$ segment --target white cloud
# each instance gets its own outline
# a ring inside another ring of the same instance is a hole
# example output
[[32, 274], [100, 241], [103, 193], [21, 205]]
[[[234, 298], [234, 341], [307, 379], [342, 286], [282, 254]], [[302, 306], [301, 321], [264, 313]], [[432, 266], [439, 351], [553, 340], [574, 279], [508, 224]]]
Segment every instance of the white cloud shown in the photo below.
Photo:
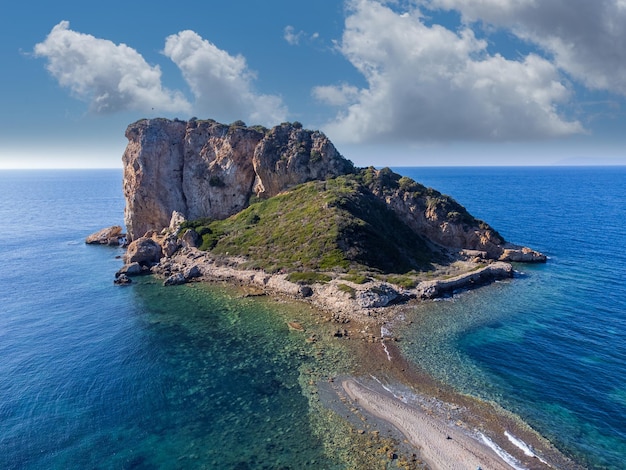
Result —
[[253, 91], [252, 83], [255, 77], [254, 73], [248, 69], [245, 58], [241, 55], [233, 56], [222, 50], [192, 31], [187, 30], [167, 37], [163, 53], [168, 57], [180, 68], [196, 99], [194, 107], [198, 114], [210, 116], [223, 121], [242, 119], [251, 120], [251, 123], [274, 124], [285, 120], [287, 110], [279, 96], [258, 94]]
[[[367, 80], [367, 87], [358, 91], [358, 100], [341, 112], [325, 129], [332, 137], [345, 141], [358, 141], [517, 140], [562, 136], [583, 131], [581, 124], [563, 117], [558, 106], [567, 102], [571, 94], [562, 82], [556, 67], [547, 60], [532, 54], [521, 60], [508, 60], [499, 55], [488, 55], [486, 42], [478, 39], [470, 29], [465, 28], [455, 32], [438, 25], [425, 26], [419, 9], [398, 13], [377, 0], [353, 0], [342, 39], [338, 46], [339, 50]], [[313, 93], [328, 102], [333, 90], [337, 97], [353, 97], [357, 94], [350, 88], [320, 87]]]
[[188, 112], [191, 106], [180, 92], [175, 92], [163, 87], [161, 83], [161, 69], [157, 66], [151, 67], [138, 52], [124, 44], [117, 45], [110, 41], [69, 30], [69, 22], [63, 20], [53, 28], [45, 40], [34, 47], [35, 56], [46, 57], [48, 70], [61, 86], [69, 88], [75, 96], [90, 103], [90, 111], [97, 113], [109, 113], [125, 110], [138, 110], [145, 111], [153, 109], [175, 112]]
[[622, 0], [552, 0], [548, 1], [528, 0], [482, 0], [470, 2], [463, 0], [425, 0], [428, 5], [435, 8], [452, 9], [460, 11], [465, 21], [470, 22], [479, 21], [494, 26], [509, 29], [519, 37], [539, 46], [552, 55], [557, 66], [591, 89], [605, 90], [626, 95], [626, 29], [626, 2]]
[[344, 83], [338, 86], [317, 86], [313, 88], [312, 95], [318, 100], [326, 104], [333, 106], [343, 106], [354, 103], [357, 99], [359, 94], [359, 89], [355, 86]]
[[289, 25], [284, 28], [284, 39], [291, 45], [298, 45], [300, 41], [304, 34], [304, 32], [300, 31], [296, 33], [294, 27]]
[[308, 35], [305, 31], [300, 31], [296, 32], [294, 26], [289, 25], [284, 28], [284, 39], [291, 45], [299, 45], [303, 38], [305, 38], [309, 41], [313, 41], [318, 40], [320, 36], [318, 32]]
[[193, 31], [183, 31], [166, 39], [164, 52], [181, 70], [195, 97], [194, 104], [190, 103], [180, 91], [172, 91], [162, 86], [160, 66], [150, 66], [138, 52], [125, 44], [117, 45], [110, 41], [70, 30], [68, 21], [63, 21], [54, 27], [44, 42], [35, 45], [35, 56], [46, 58], [48, 70], [61, 86], [69, 88], [74, 96], [89, 102], [91, 111], [97, 113], [109, 113], [128, 110], [167, 112], [180, 112], [210, 117], [228, 122], [240, 119], [249, 120], [253, 123], [272, 125], [285, 120], [287, 112], [280, 96], [256, 94], [252, 85], [255, 75], [248, 68], [244, 57], [231, 55], [205, 40]]

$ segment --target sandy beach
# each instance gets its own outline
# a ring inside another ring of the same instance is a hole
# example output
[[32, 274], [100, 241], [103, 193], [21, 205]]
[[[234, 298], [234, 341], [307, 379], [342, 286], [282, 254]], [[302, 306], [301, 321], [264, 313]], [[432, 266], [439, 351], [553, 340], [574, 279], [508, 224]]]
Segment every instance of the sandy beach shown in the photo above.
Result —
[[428, 414], [421, 409], [407, 404], [391, 396], [380, 393], [367, 387], [352, 378], [342, 381], [342, 387], [355, 404], [368, 413], [391, 424], [399, 430], [411, 444], [420, 450], [421, 457], [432, 469], [451, 470], [474, 470], [478, 468], [498, 470], [509, 470], [516, 467], [508, 464], [489, 447], [460, 428], [449, 425], [441, 420]]

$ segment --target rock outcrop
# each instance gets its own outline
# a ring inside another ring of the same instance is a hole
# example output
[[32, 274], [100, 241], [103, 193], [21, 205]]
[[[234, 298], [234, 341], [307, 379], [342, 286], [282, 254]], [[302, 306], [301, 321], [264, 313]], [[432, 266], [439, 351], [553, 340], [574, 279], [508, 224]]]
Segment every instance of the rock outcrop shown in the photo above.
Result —
[[100, 230], [86, 237], [85, 243], [90, 244], [97, 244], [113, 246], [119, 246], [125, 242], [126, 236], [121, 226], [114, 225]]
[[368, 186], [373, 193], [382, 200], [413, 230], [436, 244], [453, 249], [474, 252], [478, 258], [518, 262], [546, 262], [546, 256], [528, 248], [505, 243], [504, 239], [488, 224], [471, 216], [464, 207], [451, 198], [424, 186], [408, 178], [399, 175], [386, 168], [379, 170], [368, 168], [365, 173]]
[[158, 231], [168, 226], [174, 210], [190, 220], [205, 217], [223, 219], [246, 208], [252, 196], [270, 198], [294, 185], [315, 179], [325, 179], [354, 171], [352, 164], [341, 156], [326, 136], [319, 132], [302, 129], [302, 125], [285, 123], [270, 130], [258, 127], [247, 127], [240, 122], [229, 126], [210, 120], [173, 121], [165, 119], [139, 120], [128, 127], [126, 133], [129, 142], [123, 156], [124, 172], [125, 222], [131, 241], [152, 230]]

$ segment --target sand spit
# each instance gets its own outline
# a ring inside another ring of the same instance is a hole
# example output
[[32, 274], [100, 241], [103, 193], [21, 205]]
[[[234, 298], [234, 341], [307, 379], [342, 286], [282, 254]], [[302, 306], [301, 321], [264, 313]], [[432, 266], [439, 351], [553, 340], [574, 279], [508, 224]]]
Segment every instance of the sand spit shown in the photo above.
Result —
[[487, 445], [475, 439], [460, 429], [443, 422], [418, 408], [408, 405], [397, 399], [377, 392], [361, 384], [353, 379], [348, 379], [342, 382], [342, 387], [352, 400], [356, 403], [366, 412], [393, 425], [409, 440], [411, 444], [420, 449], [421, 457], [434, 470], [473, 470], [477, 468], [499, 470], [510, 470], [515, 467], [511, 466], [505, 462]]

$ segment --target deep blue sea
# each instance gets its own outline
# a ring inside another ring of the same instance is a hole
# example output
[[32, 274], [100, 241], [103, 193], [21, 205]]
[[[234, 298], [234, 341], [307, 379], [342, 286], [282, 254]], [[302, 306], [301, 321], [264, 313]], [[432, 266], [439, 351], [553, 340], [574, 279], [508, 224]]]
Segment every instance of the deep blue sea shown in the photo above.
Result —
[[[121, 248], [85, 246], [84, 237], [105, 226], [123, 223], [121, 170], [57, 171], [0, 171], [0, 312], [0, 469], [10, 469], [295, 468], [346, 468], [330, 441], [339, 442], [342, 426], [328, 423], [306, 384], [349, 369], [341, 344], [308, 343], [286, 326], [287, 321], [296, 320], [321, 331], [306, 307], [284, 304], [268, 298], [243, 298], [238, 291], [197, 284], [166, 289], [149, 276], [128, 287], [113, 286], [113, 274], [121, 265]], [[414, 307], [412, 324], [396, 326], [409, 341], [399, 342], [405, 354], [436, 377], [464, 392], [498, 403], [518, 415], [571, 456], [592, 469], [624, 469], [626, 449], [626, 167], [588, 168], [399, 168], [395, 170], [454, 197], [474, 215], [488, 222], [510, 241], [529, 245], [551, 257], [546, 265], [517, 265], [517, 278]]]

